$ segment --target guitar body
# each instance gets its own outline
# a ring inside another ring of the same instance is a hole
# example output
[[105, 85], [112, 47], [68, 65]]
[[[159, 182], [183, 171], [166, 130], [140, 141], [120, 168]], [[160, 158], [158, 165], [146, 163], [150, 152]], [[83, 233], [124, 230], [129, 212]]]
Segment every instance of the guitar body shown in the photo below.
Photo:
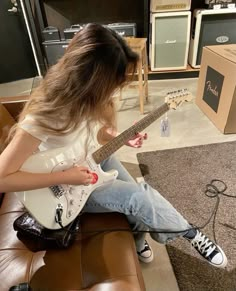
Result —
[[[65, 226], [72, 222], [81, 211], [84, 205], [92, 192], [97, 188], [113, 182], [119, 174], [116, 170], [105, 172], [101, 169], [100, 165], [95, 163], [93, 159], [92, 154], [88, 154], [86, 158], [84, 158], [84, 154], [81, 155], [81, 149], [75, 144], [69, 147], [59, 148], [37, 153], [29, 157], [20, 170], [35, 173], [47, 173], [64, 170], [72, 167], [75, 165], [85, 166], [93, 172], [96, 179], [95, 183], [87, 186], [81, 185], [59, 185], [48, 188], [46, 188], [28, 191], [16, 192], [17, 196], [31, 214], [40, 224], [49, 229], [58, 229], [62, 227], [55, 220], [57, 209], [60, 209], [62, 213], [62, 225]], [[77, 150], [80, 149], [80, 154]]]

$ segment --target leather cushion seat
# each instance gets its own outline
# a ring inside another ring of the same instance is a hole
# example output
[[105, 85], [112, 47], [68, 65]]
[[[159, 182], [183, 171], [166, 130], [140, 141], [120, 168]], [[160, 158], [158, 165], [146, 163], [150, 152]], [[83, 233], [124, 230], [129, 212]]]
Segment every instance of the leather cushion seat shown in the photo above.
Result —
[[[0, 291], [9, 290], [10, 287], [24, 282], [28, 282], [33, 290], [53, 291], [78, 290], [126, 291], [137, 290], [145, 290], [143, 279], [137, 258], [133, 236], [131, 232], [125, 216], [118, 213], [90, 214], [81, 214], [80, 230], [75, 241], [72, 246], [67, 249], [42, 249], [39, 243], [31, 240], [23, 239], [20, 240], [13, 228], [13, 221], [25, 211], [22, 206], [13, 193], [6, 193], [0, 211]], [[123, 229], [127, 231], [112, 231], [115, 229]]]

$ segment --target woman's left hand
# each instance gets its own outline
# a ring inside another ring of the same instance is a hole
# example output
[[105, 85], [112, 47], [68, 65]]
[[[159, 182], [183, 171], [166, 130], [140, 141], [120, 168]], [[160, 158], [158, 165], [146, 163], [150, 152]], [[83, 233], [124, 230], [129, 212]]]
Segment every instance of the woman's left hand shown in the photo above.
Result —
[[147, 138], [147, 133], [144, 134], [138, 133], [136, 135], [125, 143], [126, 145], [132, 147], [136, 148], [140, 148], [142, 146], [143, 142], [143, 140], [146, 140]]

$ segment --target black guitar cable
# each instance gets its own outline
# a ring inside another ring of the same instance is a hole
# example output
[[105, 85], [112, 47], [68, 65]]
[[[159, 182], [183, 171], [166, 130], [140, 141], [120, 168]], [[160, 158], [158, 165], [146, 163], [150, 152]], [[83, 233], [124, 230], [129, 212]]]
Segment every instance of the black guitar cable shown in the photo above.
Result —
[[[221, 180], [217, 179], [213, 179], [210, 183], [206, 185], [205, 195], [210, 198], [216, 198], [216, 203], [211, 215], [205, 224], [199, 228], [203, 228], [208, 224], [209, 224], [213, 216], [213, 234], [215, 242], [217, 242], [216, 237], [215, 230], [216, 218], [217, 212], [219, 208], [220, 200], [220, 195], [230, 198], [236, 198], [236, 196], [225, 193], [228, 187], [227, 187], [226, 183]], [[227, 224], [225, 224], [219, 223], [222, 225], [230, 228], [236, 230], [234, 227]]]

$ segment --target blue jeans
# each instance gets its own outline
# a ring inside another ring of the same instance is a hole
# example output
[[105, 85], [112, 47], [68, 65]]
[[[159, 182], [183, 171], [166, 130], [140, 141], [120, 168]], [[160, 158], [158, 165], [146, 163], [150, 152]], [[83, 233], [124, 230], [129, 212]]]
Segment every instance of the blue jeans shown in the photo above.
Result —
[[[191, 228], [189, 224], [182, 216], [161, 194], [146, 183], [136, 183], [127, 171], [117, 159], [113, 156], [112, 156], [101, 163], [101, 166], [104, 171], [108, 171], [115, 168], [119, 173], [117, 179], [111, 184], [105, 188], [98, 188], [91, 194], [84, 207], [83, 212], [101, 213], [108, 212], [119, 212], [125, 214], [133, 231], [139, 230], [162, 231], [160, 230], [177, 231], [185, 230]], [[150, 234], [153, 239], [161, 243], [165, 243], [179, 236], [183, 236], [186, 232], [178, 232], [176, 233], [152, 233]], [[139, 249], [143, 246], [145, 238], [145, 233], [136, 233], [134, 236], [137, 248]]]

